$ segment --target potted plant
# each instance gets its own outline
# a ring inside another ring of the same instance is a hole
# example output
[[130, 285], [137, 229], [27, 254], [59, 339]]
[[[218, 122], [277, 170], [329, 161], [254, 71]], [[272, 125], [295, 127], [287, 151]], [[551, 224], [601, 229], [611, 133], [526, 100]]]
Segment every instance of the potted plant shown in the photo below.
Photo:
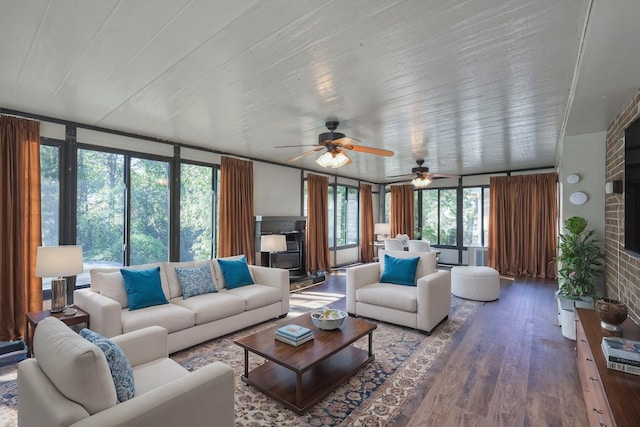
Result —
[[[557, 259], [559, 266], [558, 275], [559, 289], [556, 294], [559, 301], [559, 313], [570, 317], [565, 311], [573, 313], [574, 307], [593, 308], [597, 292], [594, 283], [594, 278], [602, 273], [604, 254], [595, 235], [595, 230], [586, 230], [587, 222], [583, 217], [573, 216], [564, 221], [566, 233], [560, 235], [559, 252]], [[565, 334], [564, 326], [568, 323], [572, 330], [574, 329], [573, 321], [569, 319], [559, 321], [563, 327], [563, 335], [569, 338], [575, 339], [575, 332]]]

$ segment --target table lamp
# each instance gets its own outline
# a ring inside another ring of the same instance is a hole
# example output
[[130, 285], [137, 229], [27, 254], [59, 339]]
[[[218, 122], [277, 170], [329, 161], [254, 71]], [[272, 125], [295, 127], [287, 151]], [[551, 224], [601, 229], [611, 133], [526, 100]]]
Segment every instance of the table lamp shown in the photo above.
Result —
[[62, 246], [41, 246], [37, 247], [35, 277], [56, 277], [51, 284], [51, 312], [56, 313], [65, 310], [67, 303], [67, 286], [66, 277], [73, 276], [83, 272], [83, 260], [82, 247], [73, 245], [66, 245]]
[[376, 234], [379, 241], [381, 241], [389, 237], [390, 233], [390, 224], [388, 223], [378, 223], [374, 224], [374, 234]]
[[272, 235], [261, 235], [261, 252], [269, 252], [269, 267], [273, 266], [272, 265], [272, 260], [271, 255], [275, 252], [282, 252], [287, 250], [286, 235], [270, 234]]

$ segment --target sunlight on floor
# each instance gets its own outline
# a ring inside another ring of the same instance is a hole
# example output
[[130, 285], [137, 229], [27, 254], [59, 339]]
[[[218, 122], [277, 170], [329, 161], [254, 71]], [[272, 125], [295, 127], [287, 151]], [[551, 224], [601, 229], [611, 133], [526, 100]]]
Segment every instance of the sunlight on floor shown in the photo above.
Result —
[[304, 307], [308, 309], [313, 309], [326, 306], [345, 297], [345, 295], [338, 293], [330, 293], [307, 291], [305, 292], [298, 292], [290, 294], [290, 305], [295, 306]]

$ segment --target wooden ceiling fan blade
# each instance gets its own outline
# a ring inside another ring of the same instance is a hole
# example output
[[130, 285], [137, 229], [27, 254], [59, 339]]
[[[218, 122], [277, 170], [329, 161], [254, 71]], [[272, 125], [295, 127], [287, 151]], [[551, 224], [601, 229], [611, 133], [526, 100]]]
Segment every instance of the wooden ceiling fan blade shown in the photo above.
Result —
[[454, 178], [456, 179], [461, 177], [458, 175], [448, 174], [436, 173], [432, 173], [434, 174], [430, 174], [432, 178]]
[[332, 141], [331, 140], [332, 143], [337, 145], [341, 145], [348, 149], [352, 149], [350, 147], [353, 143], [362, 142], [359, 140], [354, 138], [346, 137], [339, 138]]
[[353, 151], [367, 153], [382, 156], [388, 157], [392, 157], [395, 153], [393, 151], [382, 149], [377, 148], [358, 145], [353, 145], [343, 147], [353, 150]]
[[325, 148], [322, 146], [319, 147], [315, 148], [306, 152], [300, 154], [287, 160], [287, 162], [293, 162], [300, 159], [319, 151]]
[[289, 148], [308, 147], [314, 147], [318, 145], [316, 144], [305, 144], [301, 145], [291, 145], [277, 146], [272, 147], [274, 148]]
[[389, 179], [396, 178], [406, 178], [411, 177], [414, 175], [410, 173], [411, 174], [403, 174], [397, 175], [389, 176], [385, 177]]

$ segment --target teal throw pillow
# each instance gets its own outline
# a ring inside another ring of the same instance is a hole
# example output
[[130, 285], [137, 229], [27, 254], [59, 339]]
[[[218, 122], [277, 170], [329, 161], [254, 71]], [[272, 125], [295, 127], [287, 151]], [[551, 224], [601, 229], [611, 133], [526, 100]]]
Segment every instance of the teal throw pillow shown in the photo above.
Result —
[[175, 268], [176, 275], [182, 290], [183, 295], [183, 299], [203, 294], [218, 292], [218, 291], [213, 281], [210, 268], [208, 264], [202, 265], [204, 266], [193, 268]]
[[91, 330], [85, 328], [81, 330], [79, 334], [85, 339], [100, 348], [105, 355], [115, 387], [117, 396], [119, 402], [123, 402], [134, 397], [135, 393], [134, 375], [130, 364], [125, 354], [120, 347], [112, 341]]
[[162, 290], [160, 275], [160, 267], [156, 267], [148, 270], [138, 270], [120, 269], [124, 282], [129, 304], [129, 311], [157, 305], [167, 304], [168, 302]]
[[416, 286], [415, 279], [418, 263], [421, 257], [405, 258], [397, 258], [385, 254], [384, 261], [384, 272], [379, 282], [410, 286]]
[[218, 262], [222, 271], [228, 289], [238, 288], [242, 286], [254, 284], [254, 282], [250, 274], [246, 259], [244, 256], [236, 260], [218, 259]]

